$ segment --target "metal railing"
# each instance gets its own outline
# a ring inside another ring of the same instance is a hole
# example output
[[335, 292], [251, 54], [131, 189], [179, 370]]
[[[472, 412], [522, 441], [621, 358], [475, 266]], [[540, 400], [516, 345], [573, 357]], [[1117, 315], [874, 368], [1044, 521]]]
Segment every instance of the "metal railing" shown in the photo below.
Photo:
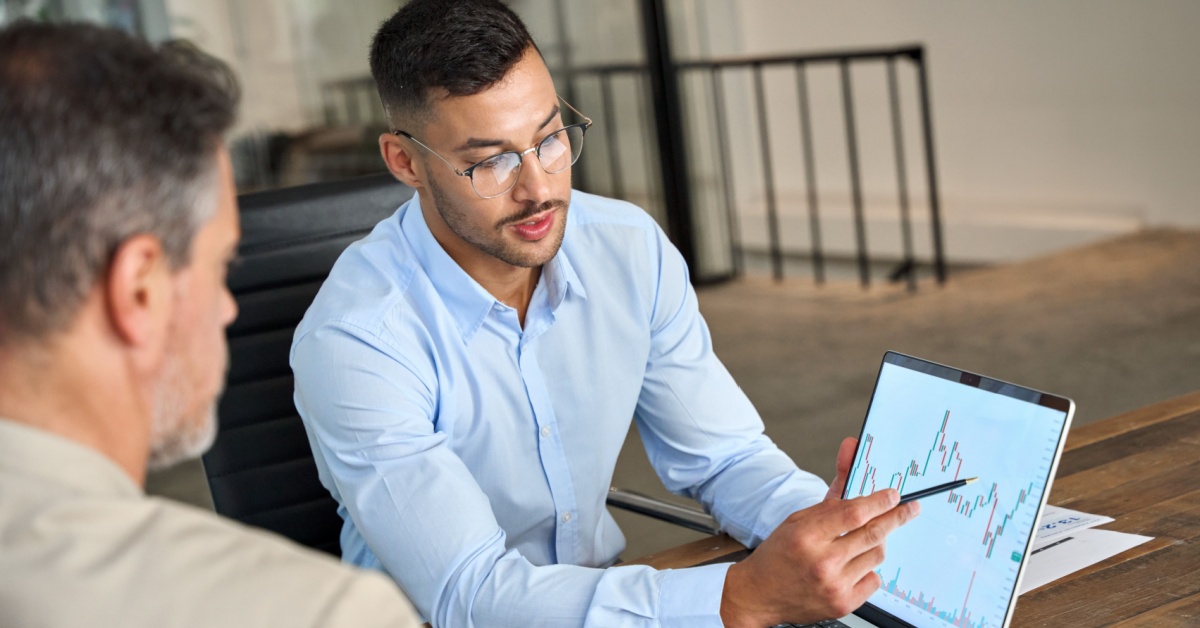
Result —
[[[931, 237], [931, 264], [938, 283], [945, 282], [946, 269], [928, 83], [923, 46], [914, 46], [801, 54], [683, 61], [672, 65], [677, 81], [697, 73], [708, 79], [710, 103], [714, 109], [716, 152], [719, 156], [725, 214], [734, 275], [743, 274], [743, 252], [731, 166], [726, 75], [735, 71], [750, 71], [753, 80], [754, 114], [762, 166], [761, 170], [771, 271], [777, 281], [784, 277], [784, 260], [779, 213], [778, 185], [772, 155], [773, 134], [769, 126], [764, 70], [775, 67], [792, 67], [795, 82], [806, 195], [805, 200], [809, 237], [809, 256], [815, 281], [822, 284], [826, 279], [827, 252], [822, 236], [822, 214], [819, 200], [808, 68], [829, 63], [838, 66], [853, 222], [854, 260], [862, 286], [870, 286], [872, 261], [868, 248], [860, 154], [851, 70], [852, 64], [869, 61], [885, 62], [899, 213], [901, 260], [889, 274], [891, 280], [906, 279], [911, 290], [916, 287], [918, 261], [914, 249], [908, 169], [897, 72], [897, 61], [910, 62], [915, 66]], [[620, 64], [577, 68], [559, 74], [578, 91], [581, 83], [598, 80], [600, 92], [599, 103], [585, 103], [592, 111], [599, 104], [598, 116], [607, 146], [610, 194], [622, 198], [625, 194], [614, 115], [612, 77], [633, 76], [646, 81], [647, 69], [642, 65]], [[643, 149], [654, 155], [659, 154], [653, 137], [645, 137]], [[698, 138], [690, 134], [685, 141], [696, 143]], [[677, 110], [667, 115], [682, 116]]]
[[[650, 89], [646, 85], [646, 68], [640, 65], [626, 64], [614, 64], [565, 73], [555, 72], [561, 81], [569, 86], [578, 99], [592, 88], [598, 89], [598, 102], [589, 102], [585, 100], [588, 111], [598, 109], [598, 115], [592, 115], [597, 124], [592, 134], [601, 134], [605, 153], [605, 181], [596, 176], [597, 168], [584, 163], [584, 168], [576, 176], [582, 175], [583, 183], [575, 183], [582, 189], [591, 189], [587, 186], [600, 183], [607, 186], [596, 190], [615, 198], [628, 199], [629, 190], [626, 184], [622, 155], [624, 151], [619, 136], [621, 125], [618, 120], [615, 82], [622, 80], [630, 81], [635, 88], [634, 97], [648, 109], [653, 105], [646, 97]], [[639, 133], [642, 151], [648, 155], [657, 155], [657, 150], [652, 133]]]
[[[685, 136], [684, 154], [707, 141], [715, 141], [732, 272], [732, 277], [744, 274], [744, 247], [732, 169], [727, 74], [749, 71], [752, 81], [752, 112], [761, 162], [761, 180], [771, 274], [778, 281], [784, 277], [785, 260], [777, 177], [772, 142], [777, 138], [770, 126], [764, 73], [771, 68], [791, 68], [797, 101], [808, 238], [807, 256], [816, 283], [826, 282], [829, 257], [823, 233], [824, 223], [817, 178], [809, 68], [831, 64], [838, 69], [853, 232], [853, 261], [862, 286], [870, 286], [872, 261], [868, 244], [858, 128], [851, 69], [855, 63], [883, 62], [885, 66], [900, 234], [900, 260], [888, 275], [892, 281], [906, 280], [910, 289], [917, 287], [917, 256], [915, 251], [908, 168], [897, 64], [904, 61], [914, 65], [931, 237], [930, 265], [939, 284], [946, 280], [946, 267], [930, 104], [924, 47], [912, 46], [785, 55], [710, 59], [676, 62], [669, 68], [676, 82], [695, 75], [708, 82], [708, 99], [714, 113], [713, 137], [700, 139], [694, 131]], [[632, 81], [644, 111], [653, 110], [649, 71], [643, 64], [613, 64], [554, 70], [557, 80], [574, 96], [598, 88], [598, 98], [579, 103], [595, 120], [606, 152], [605, 177], [597, 177], [597, 164], [583, 163], [576, 174], [579, 187], [621, 198], [630, 198], [617, 115], [616, 80]], [[331, 124], [384, 124], [371, 78], [332, 82], [324, 88], [326, 120]], [[639, 140], [650, 164], [660, 159], [659, 134], [643, 128]], [[661, 125], [666, 117], [682, 118], [683, 112], [656, 112], [655, 122]], [[688, 163], [670, 165], [670, 168], [694, 170]], [[652, 175], [646, 185], [655, 184]]]
[[329, 81], [323, 84], [321, 91], [325, 121], [328, 126], [350, 126], [362, 124], [372, 124], [384, 127], [388, 124], [380, 103], [376, 83], [370, 75], [361, 77]]

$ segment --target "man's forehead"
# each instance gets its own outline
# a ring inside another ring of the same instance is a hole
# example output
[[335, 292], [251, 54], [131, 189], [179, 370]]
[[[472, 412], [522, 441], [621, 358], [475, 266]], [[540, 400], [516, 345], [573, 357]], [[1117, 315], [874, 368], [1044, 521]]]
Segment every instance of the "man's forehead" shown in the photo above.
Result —
[[498, 103], [478, 100], [471, 102], [460, 102], [449, 104], [431, 118], [426, 126], [426, 136], [442, 143], [451, 143], [455, 149], [471, 139], [498, 139], [520, 143], [529, 141], [529, 135], [540, 130], [559, 113], [557, 97], [552, 91], [548, 97], [529, 98], [515, 102], [512, 106], [503, 106]]
[[469, 137], [503, 138], [526, 141], [524, 135], [541, 127], [558, 106], [557, 93], [548, 71], [535, 51], [532, 57], [528, 55], [498, 82], [475, 94], [460, 96], [449, 95], [443, 90], [431, 98], [426, 125], [426, 136], [442, 136], [442, 139], [460, 142]]

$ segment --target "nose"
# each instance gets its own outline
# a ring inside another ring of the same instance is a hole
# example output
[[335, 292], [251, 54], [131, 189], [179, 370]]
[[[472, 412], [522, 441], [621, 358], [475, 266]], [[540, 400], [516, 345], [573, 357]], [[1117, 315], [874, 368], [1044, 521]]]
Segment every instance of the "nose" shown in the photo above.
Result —
[[527, 151], [522, 156], [522, 166], [512, 192], [514, 200], [523, 203], [539, 204], [551, 199], [553, 195], [551, 176], [543, 169], [536, 151]]

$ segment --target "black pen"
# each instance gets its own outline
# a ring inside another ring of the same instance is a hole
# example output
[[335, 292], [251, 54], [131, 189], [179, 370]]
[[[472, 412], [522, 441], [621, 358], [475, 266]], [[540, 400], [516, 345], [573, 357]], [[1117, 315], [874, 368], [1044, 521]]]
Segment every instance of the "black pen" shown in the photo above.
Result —
[[974, 477], [943, 484], [902, 496], [899, 501], [899, 504], [941, 493], [955, 489], [976, 481], [978, 477]]

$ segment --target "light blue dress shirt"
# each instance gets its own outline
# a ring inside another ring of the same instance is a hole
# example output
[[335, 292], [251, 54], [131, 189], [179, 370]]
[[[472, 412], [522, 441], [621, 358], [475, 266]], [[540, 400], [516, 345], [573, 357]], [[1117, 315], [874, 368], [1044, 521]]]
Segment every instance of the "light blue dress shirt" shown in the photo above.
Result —
[[572, 195], [562, 249], [543, 269], [521, 328], [516, 311], [493, 298], [443, 251], [426, 225], [416, 196], [343, 253], [296, 332], [290, 360], [296, 377], [295, 401], [308, 432], [321, 480], [340, 504], [344, 560], [388, 572], [434, 626], [720, 626], [719, 609], [727, 564], [661, 572], [644, 566], [613, 566], [626, 541], [604, 505], [617, 457], [632, 420], [636, 420], [651, 462], [667, 488], [700, 501], [733, 537], [753, 547], [789, 514], [821, 500], [827, 487], [819, 478], [802, 471], [764, 435], [762, 419], [716, 357], [682, 258], [651, 218], [634, 205], [575, 191]]

